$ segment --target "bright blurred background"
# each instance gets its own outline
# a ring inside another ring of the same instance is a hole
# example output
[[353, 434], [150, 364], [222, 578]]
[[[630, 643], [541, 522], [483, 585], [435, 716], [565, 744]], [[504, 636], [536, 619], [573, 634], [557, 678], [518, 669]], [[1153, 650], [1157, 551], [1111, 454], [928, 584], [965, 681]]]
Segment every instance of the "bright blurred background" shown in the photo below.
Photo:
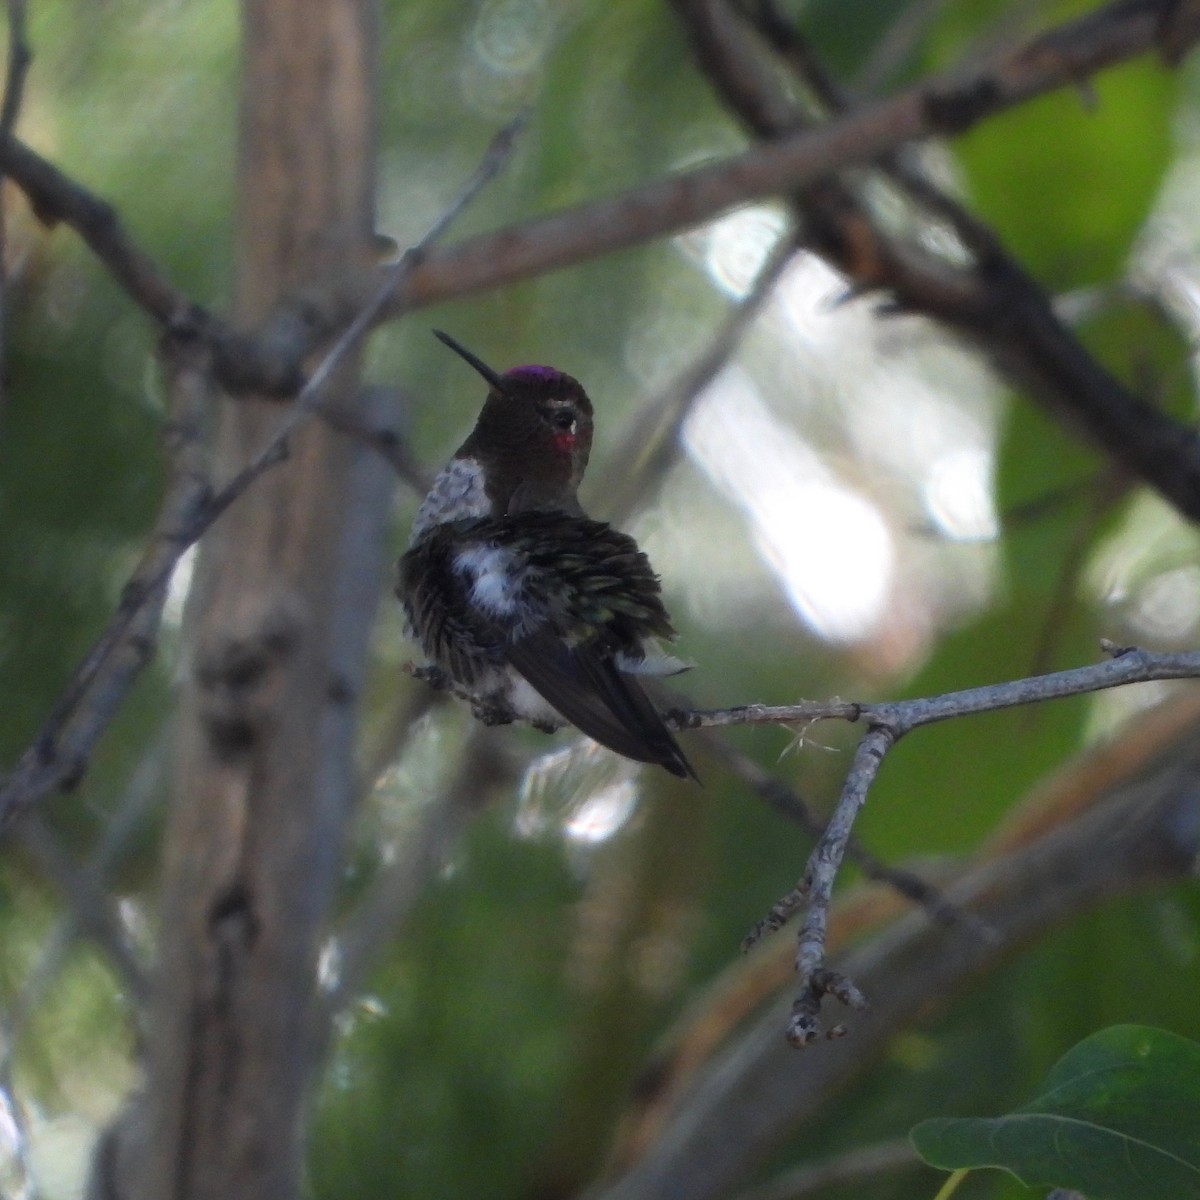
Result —
[[[727, 364], [686, 410], [674, 458], [621, 517], [659, 570], [692, 672], [678, 686], [696, 706], [932, 693], [1095, 660], [1099, 637], [1156, 648], [1195, 646], [1200, 613], [1197, 531], [1002, 382], [973, 351], [921, 317], [882, 314], [815, 257], [792, 258]], [[318, 1105], [309, 1169], [313, 1196], [539, 1196], [539, 1186], [596, 1169], [645, 1055], [703, 986], [736, 958], [741, 937], [801, 872], [807, 839], [697, 747], [704, 789], [687, 791], [569, 738], [507, 731], [527, 763], [512, 797], [478, 815], [342, 1025]], [[455, 233], [493, 228], [736, 152], [746, 140], [710, 93], [668, 8], [657, 0], [384, 0], [379, 229], [403, 246], [419, 236], [468, 175], [495, 129], [526, 104], [534, 116], [515, 159]], [[146, 535], [162, 481], [154, 332], [68, 230], [45, 230], [16, 202], [8, 214], [9, 346], [0, 440], [0, 763], [15, 760], [108, 615]], [[1200, 79], [1193, 63], [1172, 74], [1146, 59], [1100, 76], [1091, 95], [1059, 92], [922, 153], [922, 165], [994, 225], [1109, 367], [1187, 422], [1195, 419], [1191, 348], [1200, 330]], [[740, 210], [686, 235], [404, 319], [375, 336], [367, 374], [411, 390], [410, 436], [419, 460], [436, 467], [462, 440], [482, 399], [477, 380], [428, 335], [444, 327], [496, 367], [547, 361], [581, 378], [597, 406], [597, 443], [582, 499], [595, 516], [645, 464], [618, 451], [706, 349], [791, 231], [786, 209], [769, 204]], [[19, 134], [119, 209], [136, 237], [199, 302], [228, 302], [238, 61], [236, 8], [216, 0], [39, 0], [31, 6], [33, 62]], [[1200, 1036], [1200, 905], [1193, 887], [1127, 901], [1054, 933], [897, 1043], [870, 1079], [835, 1099], [774, 1166], [893, 1136], [933, 1112], [1003, 1112], [1077, 1039], [1113, 1021], [1137, 1020]], [[65, 905], [34, 860], [10, 846], [0, 862], [0, 1192], [17, 1200], [78, 1196], [90, 1142], [135, 1079], [132, 1007], [103, 955], [64, 932]], [[915, 736], [888, 762], [859, 827], [871, 850], [895, 863], [969, 852], [1046, 772], [1172, 690], [1151, 685], [945, 726]], [[45, 806], [49, 822], [74, 854], [112, 860], [106, 884], [134, 941], [151, 948], [180, 604], [159, 656], [106, 739], [84, 787]], [[975, 0], [792, 4], [813, 44], [852, 89], [878, 94], [1089, 4]], [[377, 666], [364, 715], [364, 759], [388, 761], [357, 824], [346, 880], [347, 907], [397, 854], [428, 800], [451, 776], [472, 722], [459, 706], [434, 706], [402, 737], [397, 720], [417, 704], [399, 612], [385, 603], [375, 638]], [[736, 745], [825, 812], [845, 777], [850, 730], [737, 730]], [[930, 1196], [931, 1176], [904, 1175], [829, 1196]], [[904, 53], [880, 54], [881, 38], [922, 9], [918, 35]], [[400, 491], [394, 545], [402, 548], [417, 498]], [[1124, 984], [1139, 965], [1168, 981], [1135, 996]], [[996, 1179], [974, 1194], [1019, 1197], [1024, 1190]], [[935, 247], [944, 230], [914, 230]]]

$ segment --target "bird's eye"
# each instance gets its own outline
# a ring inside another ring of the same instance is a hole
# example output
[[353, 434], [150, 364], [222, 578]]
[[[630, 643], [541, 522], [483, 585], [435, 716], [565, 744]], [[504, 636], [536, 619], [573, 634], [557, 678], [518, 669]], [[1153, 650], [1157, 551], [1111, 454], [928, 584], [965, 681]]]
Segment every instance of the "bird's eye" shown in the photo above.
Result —
[[576, 421], [575, 413], [567, 408], [561, 408], [552, 411], [549, 415], [550, 424], [557, 430], [565, 432], [574, 432]]

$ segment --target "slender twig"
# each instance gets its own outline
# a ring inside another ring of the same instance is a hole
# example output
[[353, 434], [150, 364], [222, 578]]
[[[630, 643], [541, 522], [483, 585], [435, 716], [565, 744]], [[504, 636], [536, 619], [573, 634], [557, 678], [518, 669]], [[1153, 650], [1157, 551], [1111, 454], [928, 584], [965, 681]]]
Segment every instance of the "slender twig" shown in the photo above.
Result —
[[890, 1175], [924, 1165], [907, 1137], [856, 1148], [835, 1157], [799, 1166], [786, 1171], [765, 1183], [737, 1195], [736, 1200], [803, 1200], [838, 1185], [862, 1184], [880, 1175]]
[[[153, 628], [158, 620], [150, 605], [160, 606], [165, 587], [183, 554], [266, 472], [286, 457], [288, 440], [322, 406], [325, 384], [376, 323], [377, 316], [432, 243], [437, 240], [508, 160], [523, 121], [517, 120], [496, 136], [478, 167], [453, 201], [437, 218], [422, 239], [390, 267], [374, 296], [328, 350], [260, 451], [215, 494], [203, 486], [198, 492], [189, 487], [167, 507], [170, 518], [126, 587], [118, 612], [81, 664], [32, 745], [0, 787], [0, 829], [35, 800], [67, 782], [79, 779], [92, 745], [115, 712], [148, 652], [130, 673], [111, 678], [108, 701], [83, 717], [94, 717], [85, 746], [66, 756], [59, 741], [64, 728], [94, 691], [102, 671], [117, 647], [133, 640], [142, 623]], [[148, 630], [136, 639], [141, 645], [151, 637]]]
[[894, 701], [848, 701], [837, 698], [779, 706], [751, 705], [709, 710], [672, 710], [669, 716], [678, 729], [756, 724], [809, 724], [822, 720], [842, 720], [886, 728], [896, 739], [919, 727], [945, 720], [1080, 695], [1141, 682], [1200, 678], [1200, 651], [1154, 653], [1136, 647], [1116, 648], [1104, 645], [1114, 657], [1091, 665], [928, 697]]
[[887, 729], [878, 726], [869, 730], [860, 743], [837, 805], [827, 827], [810, 855], [801, 888], [808, 906], [799, 932], [796, 966], [801, 988], [788, 1029], [788, 1039], [796, 1046], [805, 1046], [819, 1034], [820, 1027], [816, 1017], [822, 996], [831, 991], [846, 1003], [859, 1007], [863, 1002], [855, 987], [842, 977], [823, 979], [824, 952], [829, 908], [836, 879], [854, 823], [886, 755], [896, 741]]
[[177, 532], [188, 525], [210, 494], [202, 453], [202, 425], [210, 400], [209, 380], [202, 361], [185, 354], [167, 353], [168, 393], [171, 415], [164, 437], [171, 470], [150, 541], [123, 590], [116, 614], [76, 670], [28, 749], [0, 784], [0, 830], [35, 800], [57, 789], [71, 786], [81, 777], [93, 748], [151, 654], [166, 592], [165, 585], [185, 548]]
[[[758, 762], [713, 730], [705, 730], [703, 736], [708, 747], [731, 773], [748, 785], [766, 804], [795, 823], [815, 840], [821, 836], [825, 827], [795, 790], [780, 778], [765, 770]], [[856, 865], [866, 878], [889, 887], [900, 895], [923, 908], [933, 919], [946, 926], [966, 923], [983, 936], [987, 934], [975, 917], [955, 905], [941, 889], [911, 871], [885, 863], [852, 836], [846, 845], [846, 857]], [[756, 928], [743, 944], [748, 950], [765, 930]], [[781, 924], [802, 905], [802, 898], [794, 908], [789, 908], [782, 918]]]
[[746, 946], [783, 926], [797, 911], [806, 910], [799, 933], [796, 966], [801, 988], [788, 1029], [789, 1041], [803, 1047], [822, 1034], [819, 1016], [823, 996], [831, 993], [856, 1008], [865, 1001], [853, 982], [824, 968], [826, 926], [833, 888], [857, 816], [887, 754], [899, 739], [916, 728], [946, 720], [1007, 709], [1142, 682], [1200, 677], [1200, 651], [1155, 654], [1135, 648], [1108, 648], [1114, 657], [1094, 665], [923, 698], [879, 703], [832, 701], [783, 706], [747, 706], [735, 709], [685, 712], [674, 710], [670, 715], [677, 728], [722, 727], [735, 724], [808, 723], [828, 718], [866, 723], [867, 730], [859, 744], [835, 811], [813, 850], [798, 885], [781, 897], [747, 935]]
[[[728, 1196], [786, 1144], [794, 1146], [805, 1123], [828, 1117], [831, 1095], [857, 1081], [894, 1046], [897, 1035], [952, 1005], [963, 990], [1010, 959], [1020, 945], [1042, 939], [1065, 921], [1135, 892], [1193, 877], [1200, 836], [1200, 798], [1195, 787], [1197, 760], [1193, 726], [1189, 725], [1158, 745], [1156, 752], [1089, 781], [1087, 807], [1082, 811], [1049, 799], [1020, 842], [991, 850], [957, 874], [950, 895], [997, 931], [986, 941], [963, 931], [949, 934], [914, 912], [894, 922], [879, 936], [858, 939], [838, 965], [885, 1001], [856, 1019], [854, 1036], [835, 1053], [810, 1054], [800, 1068], [791, 1055], [780, 1053], [781, 1006], [758, 999], [756, 1016], [742, 1021], [718, 1044], [709, 1041], [701, 1059], [683, 1063], [686, 1073], [676, 1079], [670, 1058], [657, 1062], [655, 1081], [665, 1072], [669, 1084], [664, 1096], [650, 1083], [626, 1119], [624, 1137], [613, 1158], [627, 1164], [623, 1172], [587, 1193], [591, 1200], [647, 1200], [670, 1195], [705, 1200]], [[700, 1008], [689, 1031], [703, 1039], [711, 1022], [722, 1028], [722, 1015], [707, 1005]], [[724, 1006], [724, 994], [711, 998], [717, 1010]], [[1062, 785], [1072, 791], [1077, 778]], [[754, 959], [741, 961], [749, 972]]]
[[[101, 839], [80, 871], [83, 879], [61, 889], [68, 906], [56, 926], [42, 944], [38, 960], [28, 974], [9, 1010], [7, 1054], [11, 1055], [27, 1021], [62, 968], [68, 949], [79, 935], [96, 933], [89, 893], [104, 897], [105, 885], [137, 830], [141, 827], [151, 806], [157, 802], [162, 766], [162, 747], [156, 745], [137, 769], [114, 816], [106, 822]], [[116, 954], [103, 932], [96, 944], [104, 951], [133, 998], [144, 1000], [146, 989], [143, 970], [122, 932]], [[118, 928], [120, 923], [106, 915], [103, 929]], [[133, 970], [124, 970], [119, 959], [134, 963]], [[29, 822], [21, 822], [22, 841], [30, 842], [24, 832]]]
[[24, 96], [24, 86], [32, 56], [26, 34], [26, 0], [7, 0], [8, 30], [8, 49], [6, 74], [3, 98], [0, 102], [0, 131], [8, 135], [14, 129]]
[[705, 389], [728, 363], [769, 300], [783, 272], [797, 253], [794, 237], [787, 233], [766, 261], [746, 295], [736, 305], [708, 341], [702, 353], [652, 401], [640, 409], [610, 460], [620, 466], [620, 473], [599, 491], [608, 498], [600, 515], [616, 524], [625, 520], [638, 508], [645, 506], [679, 455], [679, 432]]
[[853, 82], [853, 92], [867, 97], [876, 94], [911, 57], [917, 49], [928, 28], [941, 10], [947, 6], [947, 0], [910, 0], [868, 53]]
[[166, 331], [212, 336], [216, 318], [201, 309], [171, 283], [162, 269], [128, 234], [113, 207], [81, 186], [10, 133], [0, 130], [0, 170], [22, 189], [39, 219], [48, 224], [65, 223], [77, 232], [125, 292]]
[[482, 808], [489, 793], [512, 778], [512, 765], [497, 745], [494, 734], [482, 726], [472, 729], [466, 745], [459, 753], [459, 768], [444, 790], [422, 809], [415, 828], [407, 833], [394, 860], [384, 866], [337, 936], [336, 978], [323, 1003], [324, 1027], [357, 995], [381, 948], [394, 936], [411, 913], [427, 882], [443, 865], [467, 818]]
[[[1070, 413], [1072, 428], [1086, 432], [1131, 475], [1151, 483], [1186, 515], [1200, 520], [1200, 443], [1194, 430], [1176, 422], [1109, 373], [1059, 316], [1045, 290], [1005, 247], [996, 232], [935, 185], [910, 160], [910, 145], [894, 143], [872, 159], [925, 218], [934, 218], [955, 235], [971, 263], [965, 267], [891, 232], [861, 195], [858, 181], [843, 174], [794, 189], [792, 199], [806, 230], [807, 243], [853, 280], [855, 292], [886, 290], [892, 299], [881, 311], [921, 313], [972, 339], [1009, 380], [1046, 405], [1058, 420]], [[730, 109], [754, 135], [779, 145], [855, 122], [862, 114], [896, 102], [885, 101], [857, 109], [806, 41], [770, 0], [755, 0], [740, 7], [756, 25], [753, 31], [724, 0], [673, 0], [692, 38], [697, 59]], [[989, 87], [1025, 69], [1009, 49], [971, 66], [964, 65], [943, 85], [955, 91], [955, 78]], [[782, 86], [777, 61], [769, 61], [767, 47], [792, 68], [821, 113], [831, 117], [824, 126]], [[1065, 52], [1060, 28], [1024, 44], [1030, 51], [1058, 58]], [[1075, 29], [1085, 41], [1118, 10], [1110, 7], [1096, 11]], [[937, 110], [944, 95], [934, 82], [918, 85], [928, 110]], [[1151, 41], [1162, 49], [1164, 11]], [[1196, 30], [1187, 24], [1174, 32], [1195, 37]], [[1126, 18], [1134, 6], [1122, 6]]]
[[[7, 0], [8, 30], [8, 55], [3, 97], [0, 101], [0, 134], [7, 136], [15, 127], [24, 93], [24, 85], [31, 57], [26, 37], [26, 0]], [[2, 195], [4, 175], [0, 168], [0, 412], [3, 408], [6, 392], [8, 331], [10, 323], [7, 262], [8, 258], [8, 218]]]
[[[134, 1002], [145, 1001], [149, 988], [144, 970], [123, 928], [114, 903], [103, 889], [103, 880], [97, 873], [77, 863], [48, 824], [41, 820], [39, 813], [32, 813], [20, 826], [20, 840], [45, 876], [53, 882], [64, 899], [72, 918], [68, 932], [80, 931], [88, 936], [103, 952], [125, 991]], [[14, 1015], [23, 1019], [30, 1009], [23, 1005]], [[56, 971], [61, 956], [57, 962], [48, 961], [47, 966]]]

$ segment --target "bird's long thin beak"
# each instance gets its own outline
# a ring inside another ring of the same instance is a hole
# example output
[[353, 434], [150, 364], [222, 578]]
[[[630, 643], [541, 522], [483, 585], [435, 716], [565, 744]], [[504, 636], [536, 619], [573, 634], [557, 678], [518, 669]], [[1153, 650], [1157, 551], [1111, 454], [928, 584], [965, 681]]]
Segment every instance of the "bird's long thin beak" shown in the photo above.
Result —
[[474, 368], [493, 387], [500, 391], [504, 391], [505, 387], [502, 377], [473, 353], [468, 350], [455, 339], [441, 330], [433, 329], [435, 336]]

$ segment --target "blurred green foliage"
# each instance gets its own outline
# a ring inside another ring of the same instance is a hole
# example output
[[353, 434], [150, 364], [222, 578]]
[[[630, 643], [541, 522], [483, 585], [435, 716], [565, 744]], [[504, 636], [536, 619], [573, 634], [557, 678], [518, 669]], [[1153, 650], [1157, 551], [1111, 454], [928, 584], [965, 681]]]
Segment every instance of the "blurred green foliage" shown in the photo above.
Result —
[[[681, 1011], [735, 957], [742, 934], [801, 873], [807, 840], [697, 748], [702, 794], [645, 774], [635, 817], [597, 845], [563, 835], [559, 822], [533, 836], [517, 831], [518, 800], [510, 796], [474, 823], [346, 1019], [316, 1106], [309, 1174], [314, 1196], [423, 1195], [499, 1197], [566, 1193], [598, 1167], [645, 1056]], [[738, 591], [657, 556], [686, 655], [700, 666], [679, 684], [701, 706], [828, 695], [928, 694], [1091, 660], [1100, 635], [1125, 636], [1124, 617], [1086, 575], [1100, 547], [1120, 546], [1129, 518], [1129, 488], [1108, 479], [1105, 460], [1020, 396], [1004, 397], [991, 433], [1001, 525], [993, 559], [927, 531], [920, 479], [884, 467], [857, 443], [839, 395], [863, 363], [772, 316], [742, 355], [766, 407], [832, 470], [878, 504], [897, 548], [896, 576], [921, 619], [843, 642], [824, 639], [798, 615], [743, 513], [727, 503], [694, 460], [678, 464], [646, 521], [655, 546], [739, 538], [720, 553], [746, 570]], [[525, 103], [535, 119], [510, 170], [471, 210], [461, 232], [496, 227], [738, 150], [743, 139], [698, 74], [668, 7], [654, 0], [433, 0], [383, 3], [379, 226], [402, 243], [417, 236], [470, 170], [494, 128]], [[9, 223], [9, 326], [0, 450], [0, 762], [8, 765], [28, 742], [79, 657], [103, 626], [151, 521], [162, 482], [154, 334], [67, 230], [45, 231], [17, 206]], [[238, 53], [234, 5], [42, 0], [33, 10], [34, 63], [19, 133], [87, 186], [115, 203], [139, 242], [199, 301], [220, 307], [229, 296]], [[1064, 91], [982, 126], [953, 148], [951, 167], [965, 194], [1049, 287], [1096, 289], [1082, 332], [1103, 361], [1190, 418], [1189, 332], [1117, 294], [1166, 176], [1190, 163], [1181, 130], [1197, 116], [1187, 85], [1148, 60], [1104, 75], [1090, 97]], [[1198, 901], [1183, 889], [1119, 905], [1053, 934], [912, 1033], [778, 1157], [778, 1167], [901, 1133], [930, 1113], [983, 1113], [1017, 1102], [1067, 1046], [1106, 1023], [1143, 1020], [1197, 1037]], [[584, 379], [598, 407], [597, 449], [584, 498], [597, 507], [622, 466], [606, 458], [636, 412], [697, 353], [730, 304], [692, 240], [634, 250], [414, 317], [376, 336], [369, 373], [405, 383], [419, 399], [410, 429], [420, 459], [436, 465], [463, 439], [481, 395], [427, 332], [443, 325], [498, 367], [550, 360]], [[1095, 702], [1076, 701], [947, 725], [912, 737], [887, 764], [860, 829], [885, 859], [970, 851], [1037, 780], [1081, 746]], [[99, 1125], [128, 1085], [133, 1022], [113, 980], [90, 952], [70, 957], [18, 1049], [15, 1085], [44, 1122], [74, 1112]], [[57, 831], [86, 856], [163, 740], [176, 652], [173, 630], [77, 793], [46, 806]], [[11, 851], [0, 866], [0, 1008], [12, 1004], [63, 909], [28, 858]], [[1030, 26], [1029, 6], [1004, 0], [944, 3], [887, 75], [892, 82], [946, 67]], [[849, 732], [742, 730], [736, 742], [823, 811], [834, 800], [849, 759]], [[857, 78], [881, 34], [913, 3], [792, 5], [818, 51], [847, 79]], [[401, 787], [368, 805], [346, 904], [380, 866], [374, 853], [439, 773], [412, 768]], [[154, 928], [155, 820], [125, 850], [115, 891], [140, 923]], [[381, 729], [407, 681], [394, 613], [382, 621], [367, 724]], [[932, 1194], [930, 1174], [898, 1177], [842, 1194], [895, 1200]], [[1180, 522], [1156, 509], [1155, 526], [1173, 568], [1195, 553]], [[791, 355], [822, 358], [820, 384], [794, 380], [774, 364]], [[406, 494], [395, 512], [398, 547], [416, 502]], [[970, 575], [977, 600], [938, 594]], [[1026, 1195], [994, 1180], [969, 1195]], [[1088, 6], [1042, 5], [1039, 22]], [[513, 733], [514, 745], [544, 750], [544, 739]]]

